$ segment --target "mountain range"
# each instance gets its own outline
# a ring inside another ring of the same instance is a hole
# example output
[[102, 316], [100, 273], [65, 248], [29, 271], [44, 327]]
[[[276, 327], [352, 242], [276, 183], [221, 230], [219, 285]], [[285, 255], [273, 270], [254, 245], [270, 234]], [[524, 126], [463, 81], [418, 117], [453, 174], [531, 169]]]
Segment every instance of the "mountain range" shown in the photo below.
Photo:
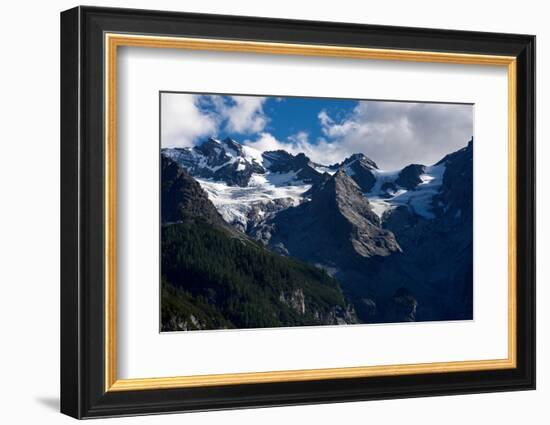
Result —
[[[211, 137], [196, 147], [162, 149], [162, 214], [163, 228], [171, 224], [179, 225], [194, 217], [218, 229], [230, 239], [253, 245], [281, 258], [288, 258], [310, 265], [335, 281], [345, 301], [340, 301], [338, 311], [347, 313], [345, 323], [472, 319], [473, 315], [473, 139], [464, 148], [449, 154], [433, 165], [411, 164], [399, 170], [381, 170], [375, 162], [362, 153], [355, 153], [339, 163], [326, 165], [313, 162], [303, 152], [295, 155], [282, 150], [262, 152], [231, 139], [217, 140]], [[174, 190], [173, 182], [176, 175], [189, 181], [187, 191]]]

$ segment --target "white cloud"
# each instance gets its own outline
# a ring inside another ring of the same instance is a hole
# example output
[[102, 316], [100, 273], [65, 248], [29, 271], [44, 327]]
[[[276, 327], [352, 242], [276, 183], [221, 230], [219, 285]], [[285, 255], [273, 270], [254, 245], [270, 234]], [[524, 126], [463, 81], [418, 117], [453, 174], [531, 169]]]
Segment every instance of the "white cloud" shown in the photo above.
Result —
[[349, 116], [337, 121], [324, 110], [319, 112], [318, 117], [323, 137], [318, 138], [314, 143], [309, 140], [309, 135], [303, 131], [298, 132], [284, 141], [278, 140], [271, 133], [263, 132], [254, 140], [246, 140], [245, 144], [263, 151], [282, 149], [293, 154], [303, 152], [315, 162], [328, 165], [339, 162], [355, 153], [363, 153], [375, 161], [383, 169], [398, 169], [412, 163], [431, 165], [447, 154], [465, 146], [473, 134], [473, 107], [469, 105], [361, 101]]
[[290, 142], [299, 145], [304, 145], [308, 144], [309, 140], [309, 135], [306, 131], [301, 131], [291, 136], [288, 138]]
[[209, 136], [217, 132], [218, 124], [217, 118], [200, 110], [197, 103], [198, 99], [196, 95], [172, 93], [163, 93], [161, 97], [161, 144], [163, 148], [178, 147], [188, 147], [193, 145], [198, 137]]
[[268, 121], [262, 110], [262, 105], [267, 99], [264, 97], [232, 96], [232, 99], [236, 104], [227, 110], [226, 115], [228, 120], [227, 124], [227, 128], [230, 132], [241, 133], [256, 133], [262, 131], [265, 127]]
[[205, 96], [204, 101], [209, 101], [221, 120], [225, 122], [225, 130], [232, 133], [247, 134], [258, 133], [262, 131], [268, 122], [268, 118], [263, 111], [263, 105], [267, 99], [265, 97], [249, 96]]
[[349, 116], [337, 122], [325, 111], [321, 111], [318, 116], [322, 131], [327, 140], [321, 142], [312, 149], [316, 151], [312, 156], [319, 158], [325, 155], [332, 161], [335, 159], [339, 161], [354, 153], [363, 153], [375, 161], [383, 169], [396, 169], [411, 163], [433, 164], [447, 154], [465, 146], [473, 134], [473, 107], [469, 105], [390, 102], [361, 101]]
[[263, 105], [266, 101], [266, 97], [242, 96], [225, 96], [209, 95], [205, 96], [179, 93], [163, 93], [161, 99], [161, 139], [162, 147], [191, 147], [205, 137], [216, 136], [222, 129], [230, 133], [245, 134], [261, 133], [269, 121], [263, 110]]
[[262, 152], [280, 150], [286, 150], [291, 153], [292, 146], [287, 143], [283, 143], [278, 140], [271, 134], [266, 132], [261, 132], [255, 140], [250, 140], [248, 139], [243, 142], [245, 145], [256, 149]]
[[330, 126], [334, 121], [330, 117], [326, 111], [327, 110], [321, 110], [318, 115], [318, 118], [323, 128]]
[[300, 146], [302, 152], [303, 152], [314, 162], [325, 165], [331, 165], [341, 161], [352, 154], [343, 152], [341, 144], [332, 142], [332, 144], [323, 138], [319, 138], [315, 144], [311, 143]]

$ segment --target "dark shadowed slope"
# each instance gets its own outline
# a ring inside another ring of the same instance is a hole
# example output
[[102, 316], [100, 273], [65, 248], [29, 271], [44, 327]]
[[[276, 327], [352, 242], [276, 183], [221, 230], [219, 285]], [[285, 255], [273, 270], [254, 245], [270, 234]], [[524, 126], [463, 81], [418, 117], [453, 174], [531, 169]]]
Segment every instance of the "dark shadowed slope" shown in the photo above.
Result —
[[347, 304], [337, 281], [321, 270], [298, 260], [283, 257], [273, 253], [225, 223], [200, 186], [189, 174], [168, 158], [162, 158], [162, 214], [163, 220], [161, 241], [162, 293], [162, 331], [201, 329], [272, 327], [287, 326], [356, 323], [356, 317], [352, 308]]

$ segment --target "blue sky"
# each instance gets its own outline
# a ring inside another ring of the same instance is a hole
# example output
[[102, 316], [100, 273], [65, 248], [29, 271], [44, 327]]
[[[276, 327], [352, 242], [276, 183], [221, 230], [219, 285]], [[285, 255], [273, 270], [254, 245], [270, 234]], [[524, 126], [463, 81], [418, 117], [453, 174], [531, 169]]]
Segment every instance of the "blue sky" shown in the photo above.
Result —
[[339, 162], [354, 153], [364, 153], [385, 169], [396, 169], [411, 163], [433, 164], [446, 154], [465, 146], [473, 134], [473, 105], [400, 102], [292, 97], [204, 95], [180, 93], [161, 93], [161, 143], [163, 147], [188, 147], [199, 144], [209, 137], [223, 138], [230, 137], [241, 143], [263, 151], [279, 149], [284, 149], [294, 154], [304, 152], [314, 161], [325, 164]]
[[[354, 100], [348, 100], [294, 97], [267, 97], [261, 108], [268, 119], [263, 131], [269, 133], [281, 141], [291, 140], [296, 134], [303, 133], [308, 134], [310, 142], [314, 144], [324, 137], [318, 118], [319, 113], [324, 110], [330, 115], [341, 118], [351, 115], [358, 102]], [[218, 130], [217, 138], [230, 137], [243, 142], [243, 136], [250, 136], [249, 132], [238, 132], [231, 128], [221, 126]], [[199, 105], [205, 113], [216, 114], [216, 108], [207, 100], [208, 96], [199, 97]], [[224, 101], [231, 106], [236, 106], [229, 96], [224, 96]]]

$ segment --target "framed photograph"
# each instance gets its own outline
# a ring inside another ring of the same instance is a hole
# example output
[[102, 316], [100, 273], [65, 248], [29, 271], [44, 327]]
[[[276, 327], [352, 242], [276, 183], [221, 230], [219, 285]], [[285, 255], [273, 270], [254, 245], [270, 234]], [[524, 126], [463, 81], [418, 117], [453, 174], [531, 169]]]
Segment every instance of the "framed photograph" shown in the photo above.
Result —
[[79, 7], [61, 13], [61, 225], [61, 412], [79, 418], [535, 389], [535, 36], [119, 9]]

